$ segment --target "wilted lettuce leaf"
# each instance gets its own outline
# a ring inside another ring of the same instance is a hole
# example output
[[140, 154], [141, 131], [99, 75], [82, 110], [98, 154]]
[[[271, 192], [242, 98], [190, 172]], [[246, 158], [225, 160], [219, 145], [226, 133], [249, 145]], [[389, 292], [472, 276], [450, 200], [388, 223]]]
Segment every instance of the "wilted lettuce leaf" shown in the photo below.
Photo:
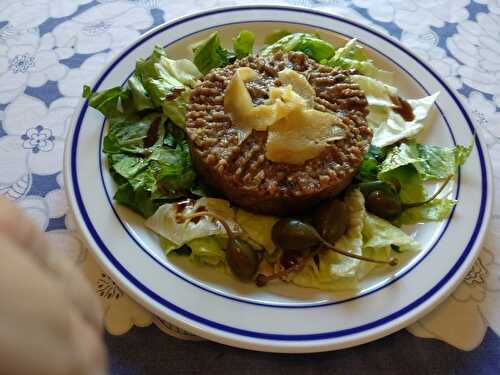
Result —
[[[425, 121], [439, 93], [439, 92], [432, 95], [418, 99], [408, 99], [407, 102], [411, 107], [415, 118], [411, 121], [407, 121], [399, 114], [387, 108], [386, 111], [386, 118], [375, 125], [375, 129], [372, 143], [380, 147], [384, 147], [395, 143], [404, 139], [417, 136], [425, 127]], [[373, 118], [368, 120], [374, 125]]]
[[391, 96], [397, 96], [397, 90], [395, 87], [391, 86], [373, 78], [367, 76], [361, 75], [354, 75], [350, 78], [361, 87], [365, 94], [369, 105], [374, 106], [391, 108], [395, 105], [391, 99]]
[[331, 58], [335, 51], [334, 47], [331, 44], [320, 39], [315, 35], [307, 33], [293, 33], [282, 38], [261, 50], [260, 55], [267, 56], [279, 50], [286, 52], [293, 51], [298, 51], [302, 52], [318, 62]]
[[236, 54], [236, 58], [240, 59], [247, 56], [251, 54], [255, 40], [255, 34], [249, 31], [244, 30], [239, 33], [233, 40], [233, 45], [234, 53]]
[[220, 222], [209, 217], [202, 217], [196, 221], [181, 221], [177, 220], [179, 215], [189, 215], [201, 210], [208, 211], [223, 217], [235, 233], [242, 232], [235, 220], [235, 212], [230, 206], [228, 201], [222, 199], [208, 198], [201, 198], [196, 201], [179, 208], [176, 203], [167, 203], [158, 208], [155, 214], [148, 219], [145, 224], [151, 230], [165, 238], [180, 246], [194, 239], [202, 238], [212, 236], [226, 237], [227, 234]]
[[212, 69], [218, 67], [222, 67], [233, 61], [235, 57], [234, 53], [222, 47], [218, 33], [216, 31], [206, 39], [199, 42], [192, 46], [193, 54], [193, 61], [194, 63], [201, 73], [206, 74]]

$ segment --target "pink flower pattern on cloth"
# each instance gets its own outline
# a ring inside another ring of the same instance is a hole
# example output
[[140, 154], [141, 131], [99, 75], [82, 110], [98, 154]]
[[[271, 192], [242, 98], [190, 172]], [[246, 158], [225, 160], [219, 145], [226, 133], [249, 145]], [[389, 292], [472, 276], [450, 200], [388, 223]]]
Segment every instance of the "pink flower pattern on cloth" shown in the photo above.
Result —
[[[9, 1], [0, 4], [0, 194], [18, 202], [58, 248], [70, 254], [82, 267], [105, 307], [105, 327], [111, 334], [124, 334], [134, 326], [156, 325], [165, 333], [181, 339], [194, 340], [200, 339], [154, 316], [128, 297], [95, 262], [79, 237], [66, 200], [62, 175], [62, 160], [66, 130], [81, 93], [82, 84], [89, 82], [112, 57], [130, 42], [152, 27], [186, 13], [220, 6], [257, 3], [252, 0], [185, 0], [181, 2], [166, 0], [73, 0], [41, 0], [21, 2]], [[439, 0], [435, 1], [399, 0], [271, 0], [266, 2], [299, 5], [344, 15], [396, 37], [431, 64], [465, 99], [477, 124], [483, 131], [492, 160], [496, 185], [500, 184], [500, 0]], [[448, 299], [432, 312], [407, 329], [416, 336], [439, 339], [463, 350], [471, 350], [480, 344], [488, 327], [500, 335], [500, 190], [496, 190], [493, 216], [482, 253], [464, 280]]]

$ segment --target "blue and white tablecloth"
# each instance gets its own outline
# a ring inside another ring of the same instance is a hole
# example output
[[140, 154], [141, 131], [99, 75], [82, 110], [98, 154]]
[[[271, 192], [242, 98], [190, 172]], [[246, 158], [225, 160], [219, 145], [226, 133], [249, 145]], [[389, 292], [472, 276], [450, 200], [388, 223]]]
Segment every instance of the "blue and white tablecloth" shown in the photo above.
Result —
[[[127, 297], [87, 254], [78, 236], [64, 193], [64, 182], [61, 174], [64, 140], [70, 119], [81, 93], [82, 85], [89, 82], [117, 52], [142, 33], [159, 24], [190, 12], [219, 6], [256, 3], [248, 0], [0, 0], [0, 194], [18, 202], [63, 252], [70, 253], [82, 266], [102, 299], [106, 309], [106, 327], [112, 334], [125, 334], [133, 325], [146, 326], [153, 322], [168, 334], [187, 339], [196, 338], [159, 320]], [[429, 61], [465, 99], [477, 123], [483, 131], [493, 164], [497, 186], [500, 178], [500, 0], [300, 0], [278, 1], [269, 0], [265, 3], [283, 3], [304, 6], [342, 14], [374, 27], [398, 39]], [[500, 335], [500, 197], [497, 189], [494, 213], [482, 254], [463, 282], [444, 304], [408, 329], [413, 335], [437, 338], [464, 350], [471, 350], [481, 343], [488, 327]]]

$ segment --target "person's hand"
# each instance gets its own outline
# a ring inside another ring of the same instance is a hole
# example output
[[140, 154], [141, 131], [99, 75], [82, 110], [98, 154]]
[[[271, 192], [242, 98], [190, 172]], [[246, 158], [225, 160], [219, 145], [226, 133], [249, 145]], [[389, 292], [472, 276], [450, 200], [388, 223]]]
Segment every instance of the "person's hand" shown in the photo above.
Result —
[[29, 374], [66, 375], [106, 374], [106, 353], [102, 340], [102, 314], [99, 301], [76, 266], [62, 254], [56, 251], [50, 246], [46, 237], [14, 204], [0, 197], [0, 374], [19, 375]]

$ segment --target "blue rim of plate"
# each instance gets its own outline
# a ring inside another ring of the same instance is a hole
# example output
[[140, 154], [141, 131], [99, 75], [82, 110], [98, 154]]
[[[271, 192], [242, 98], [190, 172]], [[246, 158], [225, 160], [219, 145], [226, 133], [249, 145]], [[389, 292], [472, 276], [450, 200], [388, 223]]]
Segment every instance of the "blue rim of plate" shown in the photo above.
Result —
[[[77, 176], [76, 157], [78, 142], [78, 138], [83, 118], [88, 107], [88, 101], [85, 102], [81, 109], [74, 127], [70, 153], [71, 181], [73, 185], [75, 199], [81, 216], [94, 241], [111, 264], [133, 285], [143, 293], [156, 302], [174, 312], [189, 319], [215, 329], [245, 337], [281, 341], [315, 341], [336, 338], [364, 332], [386, 324], [408, 313], [426, 301], [439, 291], [454, 275], [472, 251], [484, 221], [488, 192], [488, 180], [486, 163], [481, 145], [476, 135], [475, 143], [479, 158], [481, 169], [482, 194], [478, 218], [471, 237], [459, 258], [443, 278], [424, 294], [411, 303], [397, 311], [377, 320], [359, 326], [346, 329], [328, 332], [309, 334], [279, 334], [256, 332], [226, 325], [207, 319], [179, 307], [163, 298], [148, 288], [137, 279], [115, 258], [99, 236], [89, 217], [82, 199]], [[157, 34], [183, 23], [213, 14], [253, 10], [271, 10], [306, 13], [331, 19], [354, 26], [375, 35], [401, 50], [428, 71], [441, 85], [448, 93], [460, 110], [462, 115], [466, 120], [472, 134], [476, 133], [469, 116], [456, 95], [440, 77], [414, 54], [401, 46], [389, 37], [363, 25], [335, 15], [309, 9], [280, 6], [241, 6], [239, 7], [218, 9], [188, 16], [160, 27], [129, 47], [102, 73], [94, 88], [97, 88], [118, 63], [134, 49]], [[279, 305], [266, 306], [273, 307], [279, 307]], [[325, 306], [324, 304], [311, 306]], [[227, 298], [234, 298], [222, 295]]]
[[[133, 235], [118, 213], [114, 205], [109, 191], [104, 181], [103, 168], [103, 163], [99, 163], [99, 171], [102, 185], [108, 202], [110, 207], [121, 226], [133, 242], [149, 257], [164, 269], [177, 277], [190, 284], [209, 293], [234, 301], [265, 307], [292, 309], [314, 308], [345, 303], [358, 299], [379, 291], [394, 283], [409, 273], [426, 258], [427, 258], [437, 245], [447, 230], [451, 220], [452, 220], [456, 207], [453, 207], [441, 230], [432, 244], [422, 251], [422, 255], [398, 272], [396, 276], [382, 281], [360, 293], [354, 296], [329, 302], [299, 303], [294, 304], [280, 303], [260, 302], [232, 296], [203, 286], [202, 283], [190, 280], [152, 255], [140, 239]], [[233, 22], [219, 24], [185, 35], [180, 38], [175, 40], [164, 46], [165, 47], [172, 45], [189, 36], [214, 28], [236, 24], [252, 23], [256, 22], [263, 23], [276, 21], [262, 20], [257, 21]], [[401, 69], [418, 84], [421, 89], [428, 95], [431, 95], [426, 88], [406, 69], [390, 57], [374, 47], [369, 47], [386, 58]], [[436, 103], [435, 105], [441, 114], [445, 122], [453, 143], [456, 147], [456, 139], [452, 129], [440, 106]], [[99, 137], [98, 160], [102, 154], [102, 148], [106, 119], [103, 120]], [[458, 201], [460, 190], [461, 173], [459, 168], [457, 175], [457, 188], [455, 194], [454, 199]], [[325, 30], [331, 32], [331, 30], [304, 23], [280, 21], [280, 23], [288, 23]], [[96, 92], [100, 85], [98, 81], [91, 91]], [[122, 84], [122, 87], [134, 73], [133, 70]], [[352, 36], [338, 32], [334, 32], [345, 37], [352, 38]], [[102, 80], [106, 78], [106, 73], [102, 76]]]

